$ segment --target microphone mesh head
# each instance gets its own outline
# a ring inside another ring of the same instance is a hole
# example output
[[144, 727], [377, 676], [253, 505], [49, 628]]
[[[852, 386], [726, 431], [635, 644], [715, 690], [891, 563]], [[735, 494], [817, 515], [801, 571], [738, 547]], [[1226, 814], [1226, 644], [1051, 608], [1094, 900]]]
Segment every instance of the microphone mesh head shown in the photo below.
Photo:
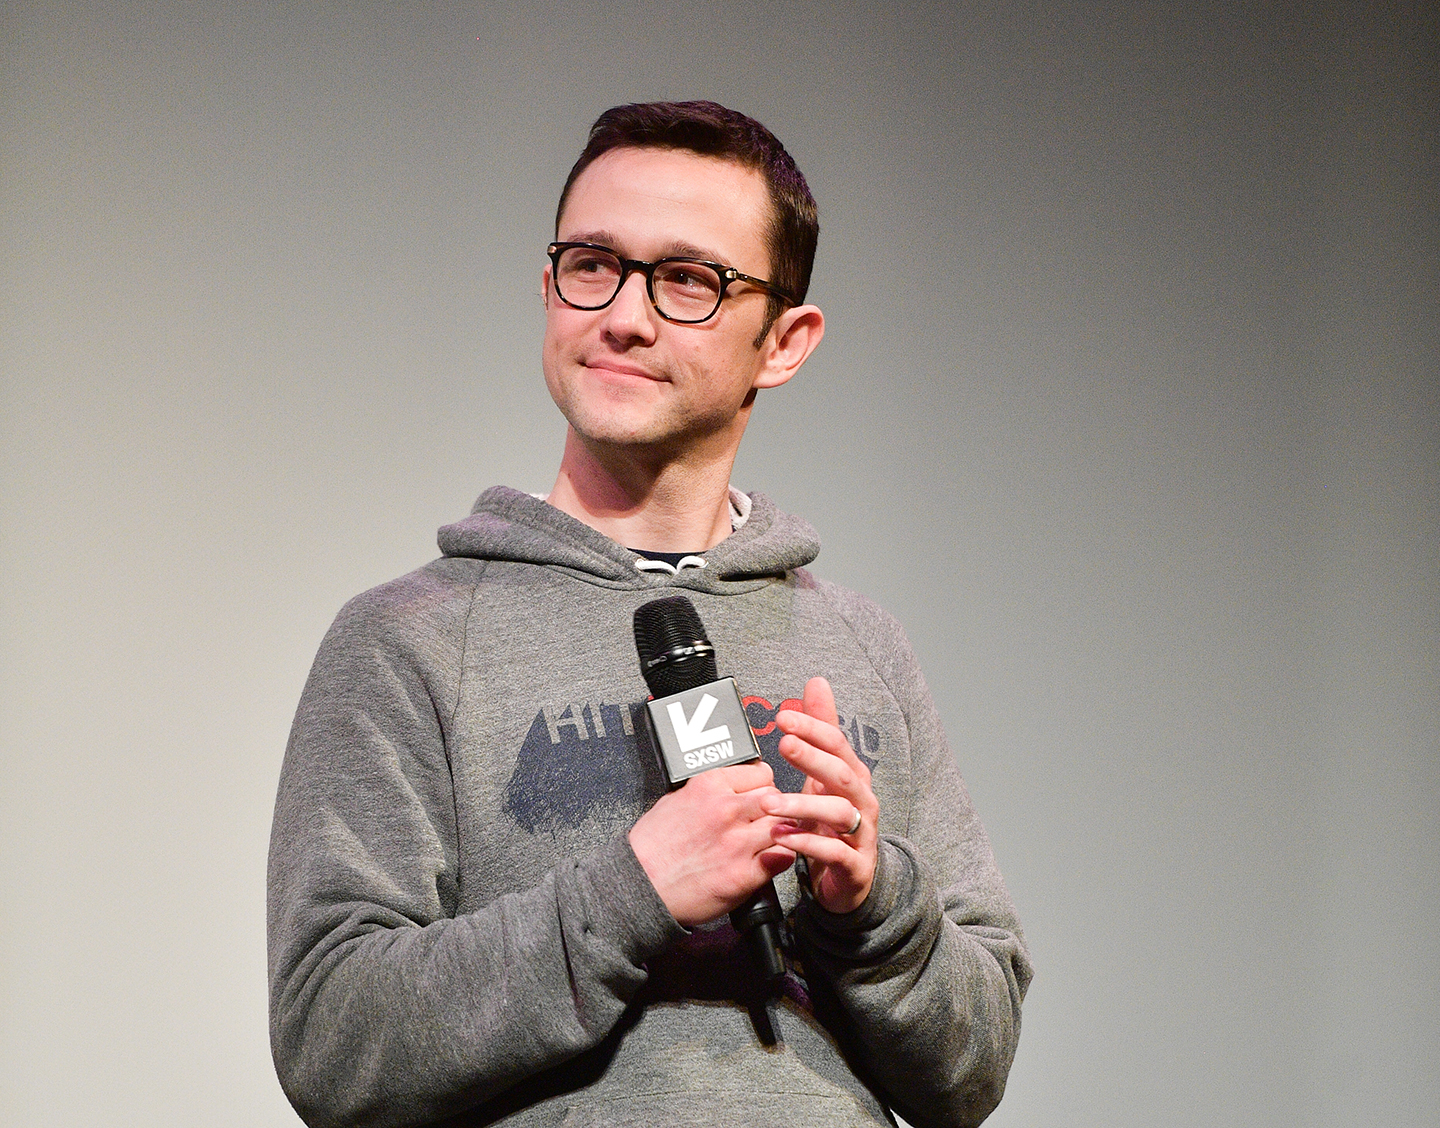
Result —
[[648, 602], [637, 609], [634, 616], [634, 632], [643, 676], [654, 697], [668, 696], [718, 679], [716, 661], [698, 613], [686, 596], [673, 596]]

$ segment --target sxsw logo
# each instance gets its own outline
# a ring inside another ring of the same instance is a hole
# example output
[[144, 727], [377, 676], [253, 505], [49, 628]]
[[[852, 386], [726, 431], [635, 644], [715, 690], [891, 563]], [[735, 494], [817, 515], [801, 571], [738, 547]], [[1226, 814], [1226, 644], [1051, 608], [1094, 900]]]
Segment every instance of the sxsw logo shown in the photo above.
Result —
[[[667, 775], [672, 785], [710, 768], [758, 758], [759, 754], [733, 678], [723, 678], [715, 682], [647, 703], [647, 709]], [[737, 744], [731, 732], [744, 734]]]
[[684, 754], [685, 766], [696, 768], [730, 759], [733, 755], [733, 742], [730, 738], [730, 726], [722, 724], [710, 729], [705, 728], [720, 700], [712, 695], [705, 692], [696, 705], [693, 715], [687, 721], [681, 701], [670, 701], [666, 708], [680, 751]]

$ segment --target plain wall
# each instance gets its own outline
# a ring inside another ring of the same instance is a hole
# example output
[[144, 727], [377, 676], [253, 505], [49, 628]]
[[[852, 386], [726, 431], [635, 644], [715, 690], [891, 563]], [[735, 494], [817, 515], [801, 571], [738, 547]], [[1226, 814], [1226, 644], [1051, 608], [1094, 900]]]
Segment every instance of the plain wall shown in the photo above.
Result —
[[542, 491], [552, 482], [564, 427], [539, 378], [540, 274], [557, 192], [595, 114], [620, 101], [711, 96], [766, 121], [794, 153], [820, 201], [823, 231], [812, 296], [829, 315], [828, 337], [797, 381], [762, 397], [735, 478], [814, 522], [825, 544], [815, 571], [871, 594], [907, 624], [1025, 924], [1038, 969], [999, 1126], [1432, 1126], [1440, 1096], [1440, 357], [1437, 348], [1437, 25], [1433, 5], [849, 4], [248, 5], [6, 4], [3, 16], [3, 453], [0, 458], [4, 918], [0, 1120], [21, 1125], [292, 1125], [266, 1046], [263, 897], [272, 795], [292, 711], [319, 638], [345, 598], [434, 557], [434, 531], [495, 481]]

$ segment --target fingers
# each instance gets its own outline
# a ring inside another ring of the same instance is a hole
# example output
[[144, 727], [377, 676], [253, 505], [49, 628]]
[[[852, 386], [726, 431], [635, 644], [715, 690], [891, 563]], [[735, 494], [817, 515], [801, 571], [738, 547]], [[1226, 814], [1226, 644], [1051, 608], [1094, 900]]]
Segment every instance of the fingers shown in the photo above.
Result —
[[867, 886], [873, 874], [874, 863], [864, 850], [846, 845], [843, 839], [829, 835], [816, 834], [790, 823], [777, 823], [772, 833], [776, 842], [795, 854], [804, 854], [814, 866], [824, 865], [828, 870], [843, 871], [847, 884], [854, 887]]
[[711, 919], [734, 907], [764, 881], [785, 870], [794, 860], [794, 852], [773, 836], [778, 819], [764, 810], [764, 800], [776, 792], [770, 768], [762, 763], [715, 769], [692, 778], [682, 787], [661, 797], [629, 830], [630, 846], [656, 891], [676, 920], [687, 927]]
[[807, 682], [802, 695], [802, 711], [784, 710], [777, 714], [776, 719], [783, 731], [797, 735], [831, 752], [859, 763], [844, 734], [839, 728], [839, 719], [832, 689], [824, 677], [813, 677]]
[[822, 720], [806, 713], [793, 710], [783, 710], [776, 714], [776, 723], [784, 733], [796, 736], [834, 755], [843, 755], [850, 750], [848, 740], [835, 723]]
[[712, 769], [699, 773], [685, 781], [679, 791], [695, 795], [703, 794], [710, 797], [709, 802], [721, 802], [733, 796], [755, 798], [762, 794], [776, 791], [772, 768], [763, 761], [755, 761], [742, 764]]
[[802, 793], [764, 804], [771, 813], [809, 824], [806, 829], [823, 829], [836, 836], [849, 837], [861, 829], [856, 820], [869, 816], [869, 824], [873, 829], [878, 818], [878, 803], [871, 789], [869, 768], [857, 756], [839, 725], [833, 695], [827, 680], [816, 677], [807, 682], [802, 703], [804, 711], [784, 710], [777, 714], [777, 723], [785, 734], [779, 743], [780, 753], [808, 778]]
[[796, 857], [796, 851], [783, 844], [773, 843], [756, 856], [756, 861], [769, 878], [773, 879], [788, 869], [794, 864]]
[[802, 695], [803, 713], [827, 723], [838, 726], [838, 714], [832, 689], [827, 679], [817, 676], [808, 680]]
[[690, 782], [705, 779], [708, 785], [723, 786], [737, 793], [741, 793], [759, 789], [774, 787], [773, 769], [761, 759], [749, 762], [712, 769], [693, 777]]
[[840, 836], [810, 831], [792, 822], [779, 822], [772, 832], [777, 843], [797, 854], [803, 854], [808, 859], [812, 894], [822, 907], [836, 913], [850, 912], [864, 903], [872, 888], [876, 863], [876, 838], [873, 826], [862, 825], [855, 836]]
[[806, 829], [825, 828], [840, 837], [848, 837], [859, 831], [860, 809], [846, 798], [832, 795], [806, 795], [802, 793], [777, 792], [765, 794], [759, 801], [760, 808], [765, 814], [787, 820]]
[[758, 762], [707, 771], [688, 779], [677, 794], [684, 792], [686, 800], [699, 806], [723, 820], [737, 820], [748, 823], [773, 817], [763, 808], [763, 800], [768, 796], [779, 793], [773, 782], [773, 773], [768, 764]]
[[779, 819], [770, 832], [777, 843], [809, 859], [812, 891], [817, 901], [831, 912], [849, 912], [863, 903], [870, 891], [874, 877], [878, 837], [879, 805], [872, 789], [870, 771], [851, 746], [839, 724], [833, 693], [826, 679], [816, 677], [807, 681], [799, 710], [781, 710], [775, 719], [783, 734], [778, 747], [784, 758], [807, 777], [800, 794], [764, 793], [760, 808]]
[[777, 723], [784, 733], [778, 745], [781, 755], [826, 793], [843, 795], [855, 802], [869, 793], [870, 771], [854, 752], [844, 734], [838, 727], [805, 714], [787, 710], [777, 714]]

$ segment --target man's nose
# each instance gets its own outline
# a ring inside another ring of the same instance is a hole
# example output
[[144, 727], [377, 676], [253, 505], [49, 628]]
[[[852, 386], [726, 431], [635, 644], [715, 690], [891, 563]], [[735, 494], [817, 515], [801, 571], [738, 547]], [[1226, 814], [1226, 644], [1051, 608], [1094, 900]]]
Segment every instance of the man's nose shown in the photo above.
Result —
[[628, 274], [608, 309], [607, 326], [615, 336], [623, 338], [641, 338], [653, 341], [656, 329], [655, 320], [658, 315], [650, 301], [644, 275], [639, 271], [633, 271]]

